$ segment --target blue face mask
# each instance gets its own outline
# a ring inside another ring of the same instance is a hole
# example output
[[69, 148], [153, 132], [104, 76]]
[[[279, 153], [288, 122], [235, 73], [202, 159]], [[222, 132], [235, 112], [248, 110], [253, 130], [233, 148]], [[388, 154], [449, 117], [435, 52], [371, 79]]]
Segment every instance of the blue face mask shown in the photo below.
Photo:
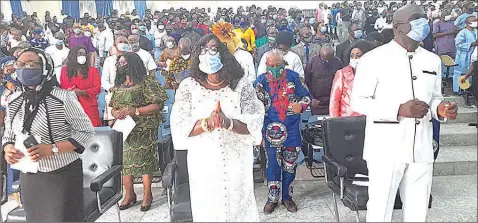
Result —
[[19, 68], [21, 69], [16, 69], [17, 78], [20, 83], [25, 86], [37, 86], [41, 84], [43, 80], [43, 72], [41, 68], [27, 69], [29, 68]]
[[361, 39], [363, 36], [363, 31], [361, 30], [358, 30], [354, 31], [354, 37], [357, 39]]
[[139, 30], [142, 31], [146, 31], [147, 27], [145, 26], [139, 26]]
[[57, 40], [56, 45], [61, 46], [65, 43], [64, 42], [63, 40]]
[[409, 23], [411, 27], [411, 29], [407, 35], [409, 38], [417, 42], [421, 42], [427, 37], [430, 32], [430, 27], [426, 18], [421, 18], [410, 21]]
[[129, 44], [123, 43], [118, 43], [117, 46], [117, 50], [124, 52], [127, 52], [131, 50], [131, 48]]
[[220, 54], [218, 53], [215, 55], [210, 55], [209, 52], [207, 52], [203, 55], [199, 55], [199, 61], [200, 61], [199, 65], [199, 69], [203, 72], [207, 74], [214, 74], [218, 72], [223, 66], [223, 65], [220, 59]]
[[43, 32], [40, 30], [34, 30], [34, 33], [37, 34], [41, 34]]

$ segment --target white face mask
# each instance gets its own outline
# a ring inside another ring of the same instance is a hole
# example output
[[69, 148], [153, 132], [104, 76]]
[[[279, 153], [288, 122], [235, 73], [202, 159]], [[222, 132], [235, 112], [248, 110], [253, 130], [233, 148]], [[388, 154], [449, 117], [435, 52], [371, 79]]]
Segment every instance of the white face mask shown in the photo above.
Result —
[[160, 30], [164, 30], [165, 26], [163, 25], [159, 25], [158, 28]]
[[166, 44], [167, 48], [171, 49], [172, 47], [173, 49], [174, 45], [173, 43], [168, 41], [167, 43], [166, 41]]
[[77, 59], [78, 64], [82, 65], [86, 63], [86, 56], [78, 56]]
[[181, 55], [181, 57], [185, 60], [189, 59], [190, 58], [190, 54], [186, 54], [188, 55]]
[[473, 28], [477, 28], [478, 26], [478, 21], [477, 21], [470, 23], [470, 25], [469, 26]]
[[445, 22], [446, 21], [450, 21], [452, 17], [451, 15], [448, 15], [444, 17]]
[[88, 37], [91, 37], [91, 32], [87, 31], [83, 33], [85, 34], [84, 35]]
[[349, 65], [353, 68], [356, 69], [358, 64], [360, 60], [361, 59], [350, 59]]

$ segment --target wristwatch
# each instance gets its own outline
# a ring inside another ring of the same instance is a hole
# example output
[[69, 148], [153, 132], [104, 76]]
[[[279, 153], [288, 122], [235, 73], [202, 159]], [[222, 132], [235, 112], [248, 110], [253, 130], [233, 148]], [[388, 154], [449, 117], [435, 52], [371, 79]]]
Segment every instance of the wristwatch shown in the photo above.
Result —
[[135, 116], [139, 116], [140, 114], [139, 110], [137, 107], [135, 111]]
[[52, 144], [52, 151], [54, 155], [58, 154], [59, 150], [57, 146], [55, 145], [57, 144]]

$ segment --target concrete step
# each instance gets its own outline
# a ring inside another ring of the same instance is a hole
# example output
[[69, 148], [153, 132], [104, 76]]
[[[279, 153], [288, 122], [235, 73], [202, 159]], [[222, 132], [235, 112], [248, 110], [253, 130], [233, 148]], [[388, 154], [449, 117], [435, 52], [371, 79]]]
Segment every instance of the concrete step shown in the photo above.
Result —
[[461, 146], [441, 147], [437, 159], [434, 165], [434, 176], [462, 175], [477, 175], [477, 148], [476, 144], [471, 146]]
[[[466, 175], [477, 175], [477, 162], [478, 162], [476, 145], [472, 146], [457, 146], [441, 147], [438, 157], [434, 165], [434, 176]], [[304, 164], [297, 167], [296, 180], [308, 181], [309, 180], [317, 180], [317, 178], [312, 177], [310, 170]], [[321, 175], [325, 174], [324, 169], [320, 170], [313, 170], [313, 173]]]
[[478, 128], [469, 126], [467, 123], [451, 123], [442, 125], [441, 124], [440, 135], [440, 145], [445, 146], [475, 146], [476, 149], [478, 137]]
[[455, 123], [476, 123], [477, 121], [478, 115], [477, 117], [478, 109], [478, 108], [471, 108], [463, 107], [459, 107], [458, 110], [457, 120], [449, 120], [444, 124]]

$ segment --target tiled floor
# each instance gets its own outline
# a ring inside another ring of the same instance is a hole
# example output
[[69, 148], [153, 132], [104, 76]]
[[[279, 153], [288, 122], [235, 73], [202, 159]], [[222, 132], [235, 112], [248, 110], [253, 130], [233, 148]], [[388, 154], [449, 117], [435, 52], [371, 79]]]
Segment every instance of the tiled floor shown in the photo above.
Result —
[[[477, 175], [469, 176], [457, 176], [435, 177], [432, 190], [433, 198], [433, 207], [429, 210], [428, 217], [428, 221], [437, 222], [466, 222], [477, 222]], [[264, 215], [261, 211], [266, 198], [267, 190], [263, 184], [256, 184], [256, 196], [259, 207], [261, 221], [268, 222], [331, 222], [335, 221], [333, 213], [333, 201], [331, 192], [322, 180], [317, 181], [300, 181], [296, 182], [294, 198], [299, 207], [299, 211], [293, 214], [286, 211], [284, 207], [280, 207], [276, 212], [270, 215]], [[140, 190], [137, 189], [139, 204], [127, 210], [121, 211], [121, 217], [123, 222], [165, 222], [169, 221], [168, 209], [167, 205], [166, 198], [161, 196], [162, 188], [154, 188], [154, 202], [151, 210], [145, 213], [139, 211], [142, 195]], [[339, 213], [342, 222], [350, 222], [355, 221], [354, 214], [341, 204], [339, 202]], [[112, 208], [100, 218], [96, 222], [113, 222], [117, 221], [116, 208]], [[393, 222], [401, 222], [401, 211], [399, 210], [394, 212]], [[13, 200], [2, 207], [2, 214], [5, 214], [14, 204]], [[365, 212], [360, 212], [360, 217], [361, 221], [365, 221]]]

